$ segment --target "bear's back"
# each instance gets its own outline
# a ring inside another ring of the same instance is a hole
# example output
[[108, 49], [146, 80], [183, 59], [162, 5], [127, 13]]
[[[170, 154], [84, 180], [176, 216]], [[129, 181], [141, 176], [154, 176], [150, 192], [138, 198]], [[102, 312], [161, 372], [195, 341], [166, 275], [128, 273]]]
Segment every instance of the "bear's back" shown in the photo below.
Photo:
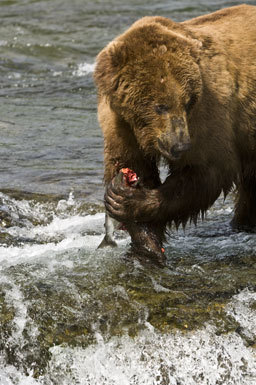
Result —
[[223, 42], [227, 41], [231, 42], [236, 40], [240, 45], [242, 41], [252, 40], [256, 43], [256, 6], [252, 6], [244, 4], [241, 5], [223, 9], [210, 14], [205, 15], [194, 18], [181, 23], [180, 24], [196, 34], [211, 35], [216, 39], [216, 38]]
[[180, 23], [183, 26], [192, 33], [195, 37], [204, 42], [203, 46], [207, 49], [207, 44], [211, 50], [213, 46], [220, 54], [221, 52], [230, 57], [243, 72], [250, 72], [254, 79], [256, 79], [256, 70], [255, 66], [256, 58], [256, 6], [252, 6], [245, 4], [228, 8], [227, 8]]

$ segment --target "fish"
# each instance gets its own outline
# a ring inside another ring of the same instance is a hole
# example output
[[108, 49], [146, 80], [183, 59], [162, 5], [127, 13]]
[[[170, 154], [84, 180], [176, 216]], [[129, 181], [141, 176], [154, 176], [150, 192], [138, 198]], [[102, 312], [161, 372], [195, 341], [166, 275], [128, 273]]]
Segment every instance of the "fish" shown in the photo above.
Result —
[[105, 216], [105, 221], [104, 225], [105, 229], [105, 235], [103, 239], [98, 247], [98, 249], [100, 248], [104, 248], [108, 246], [113, 247], [117, 247], [117, 244], [114, 237], [114, 233], [116, 226], [116, 222], [113, 218], [112, 219], [106, 211]]
[[[145, 223], [133, 222], [129, 222], [120, 224], [119, 228], [127, 230], [131, 238], [131, 246], [128, 255], [136, 258], [144, 262], [149, 261], [163, 267], [166, 262], [165, 249], [163, 248], [162, 241], [157, 234], [154, 228], [154, 225], [150, 223]], [[114, 178], [115, 185], [122, 184], [134, 188], [138, 188], [140, 183], [140, 179], [134, 171], [128, 168], [122, 168]], [[105, 235], [98, 248], [102, 248], [107, 246], [116, 247], [117, 244], [114, 238], [115, 225], [116, 221], [111, 218], [106, 211], [105, 218]]]

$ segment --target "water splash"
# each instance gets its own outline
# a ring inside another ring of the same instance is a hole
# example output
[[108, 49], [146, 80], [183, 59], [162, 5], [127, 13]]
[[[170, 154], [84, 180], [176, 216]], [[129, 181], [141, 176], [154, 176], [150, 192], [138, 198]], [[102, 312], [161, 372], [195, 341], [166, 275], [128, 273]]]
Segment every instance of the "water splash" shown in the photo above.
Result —
[[[179, 331], [173, 334], [161, 335], [154, 331], [145, 331], [133, 339], [127, 336], [120, 338], [114, 338], [107, 343], [100, 343], [85, 349], [78, 348], [74, 349], [63, 347], [55, 347], [51, 348], [52, 357], [49, 367], [52, 374], [60, 369], [64, 371], [61, 378], [62, 384], [105, 385], [157, 385], [206, 385], [226, 384], [239, 385], [254, 385], [256, 378], [256, 365], [254, 349], [246, 347], [237, 333], [231, 333], [227, 335], [217, 335], [214, 327], [207, 324], [204, 328], [193, 333], [184, 334]], [[53, 380], [58, 377], [53, 376]]]
[[247, 288], [255, 283], [254, 264], [255, 237], [244, 233], [234, 234], [227, 226], [232, 213], [228, 201], [219, 218], [220, 200], [216, 203], [205, 222], [170, 235], [167, 251], [168, 265], [164, 270], [123, 258], [129, 239], [126, 235], [118, 239], [119, 247], [115, 250], [95, 250], [104, 233], [104, 215], [101, 207], [93, 208], [76, 199], [72, 191], [67, 198], [51, 202], [39, 202], [23, 199], [17, 200], [4, 194], [1, 198], [5, 208], [15, 215], [5, 231], [14, 238], [25, 241], [0, 246], [0, 305], [2, 309], [0, 320], [3, 327], [0, 378], [0, 384], [15, 385], [54, 385], [58, 384], [105, 385], [196, 385], [253, 385], [256, 379], [255, 340], [255, 292]]
[[72, 72], [73, 76], [82, 77], [87, 75], [93, 72], [95, 67], [95, 64], [85, 63], [80, 63], [77, 69]]

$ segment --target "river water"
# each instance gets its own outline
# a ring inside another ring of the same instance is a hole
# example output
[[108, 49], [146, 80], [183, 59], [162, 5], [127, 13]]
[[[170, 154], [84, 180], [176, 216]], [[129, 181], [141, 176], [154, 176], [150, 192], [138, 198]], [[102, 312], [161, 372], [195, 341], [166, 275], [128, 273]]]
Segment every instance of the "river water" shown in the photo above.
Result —
[[[119, 248], [96, 250], [104, 234], [102, 136], [97, 122], [96, 93], [92, 78], [95, 58], [100, 49], [137, 19], [145, 15], [162, 15], [180, 21], [227, 6], [238, 4], [238, 1], [209, 1], [165, 0], [161, 1], [43, 0], [0, 0], [0, 126], [1, 130], [0, 155], [0, 385], [254, 385], [256, 381], [256, 235], [232, 232], [229, 225], [233, 210], [233, 194], [224, 201], [222, 196], [198, 226], [188, 226], [185, 231], [171, 230], [166, 248], [167, 266], [163, 269], [126, 258], [129, 241], [127, 234], [121, 231], [117, 235]], [[246, 1], [253, 5], [256, 1]]]

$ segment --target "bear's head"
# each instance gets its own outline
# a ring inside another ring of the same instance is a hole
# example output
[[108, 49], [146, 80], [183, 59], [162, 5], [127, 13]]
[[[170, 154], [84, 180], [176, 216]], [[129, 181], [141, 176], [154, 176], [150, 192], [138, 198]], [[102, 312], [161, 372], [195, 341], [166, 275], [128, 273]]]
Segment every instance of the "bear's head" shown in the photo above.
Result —
[[98, 55], [94, 77], [98, 88], [99, 95], [105, 96], [109, 102], [110, 106], [131, 128], [141, 149], [145, 154], [158, 157], [162, 155], [169, 161], [174, 161], [180, 158], [190, 148], [193, 135], [189, 129], [189, 120], [202, 94], [202, 81], [199, 67], [200, 47], [200, 42], [172, 31], [159, 23], [154, 22], [132, 28], [112, 42]]

